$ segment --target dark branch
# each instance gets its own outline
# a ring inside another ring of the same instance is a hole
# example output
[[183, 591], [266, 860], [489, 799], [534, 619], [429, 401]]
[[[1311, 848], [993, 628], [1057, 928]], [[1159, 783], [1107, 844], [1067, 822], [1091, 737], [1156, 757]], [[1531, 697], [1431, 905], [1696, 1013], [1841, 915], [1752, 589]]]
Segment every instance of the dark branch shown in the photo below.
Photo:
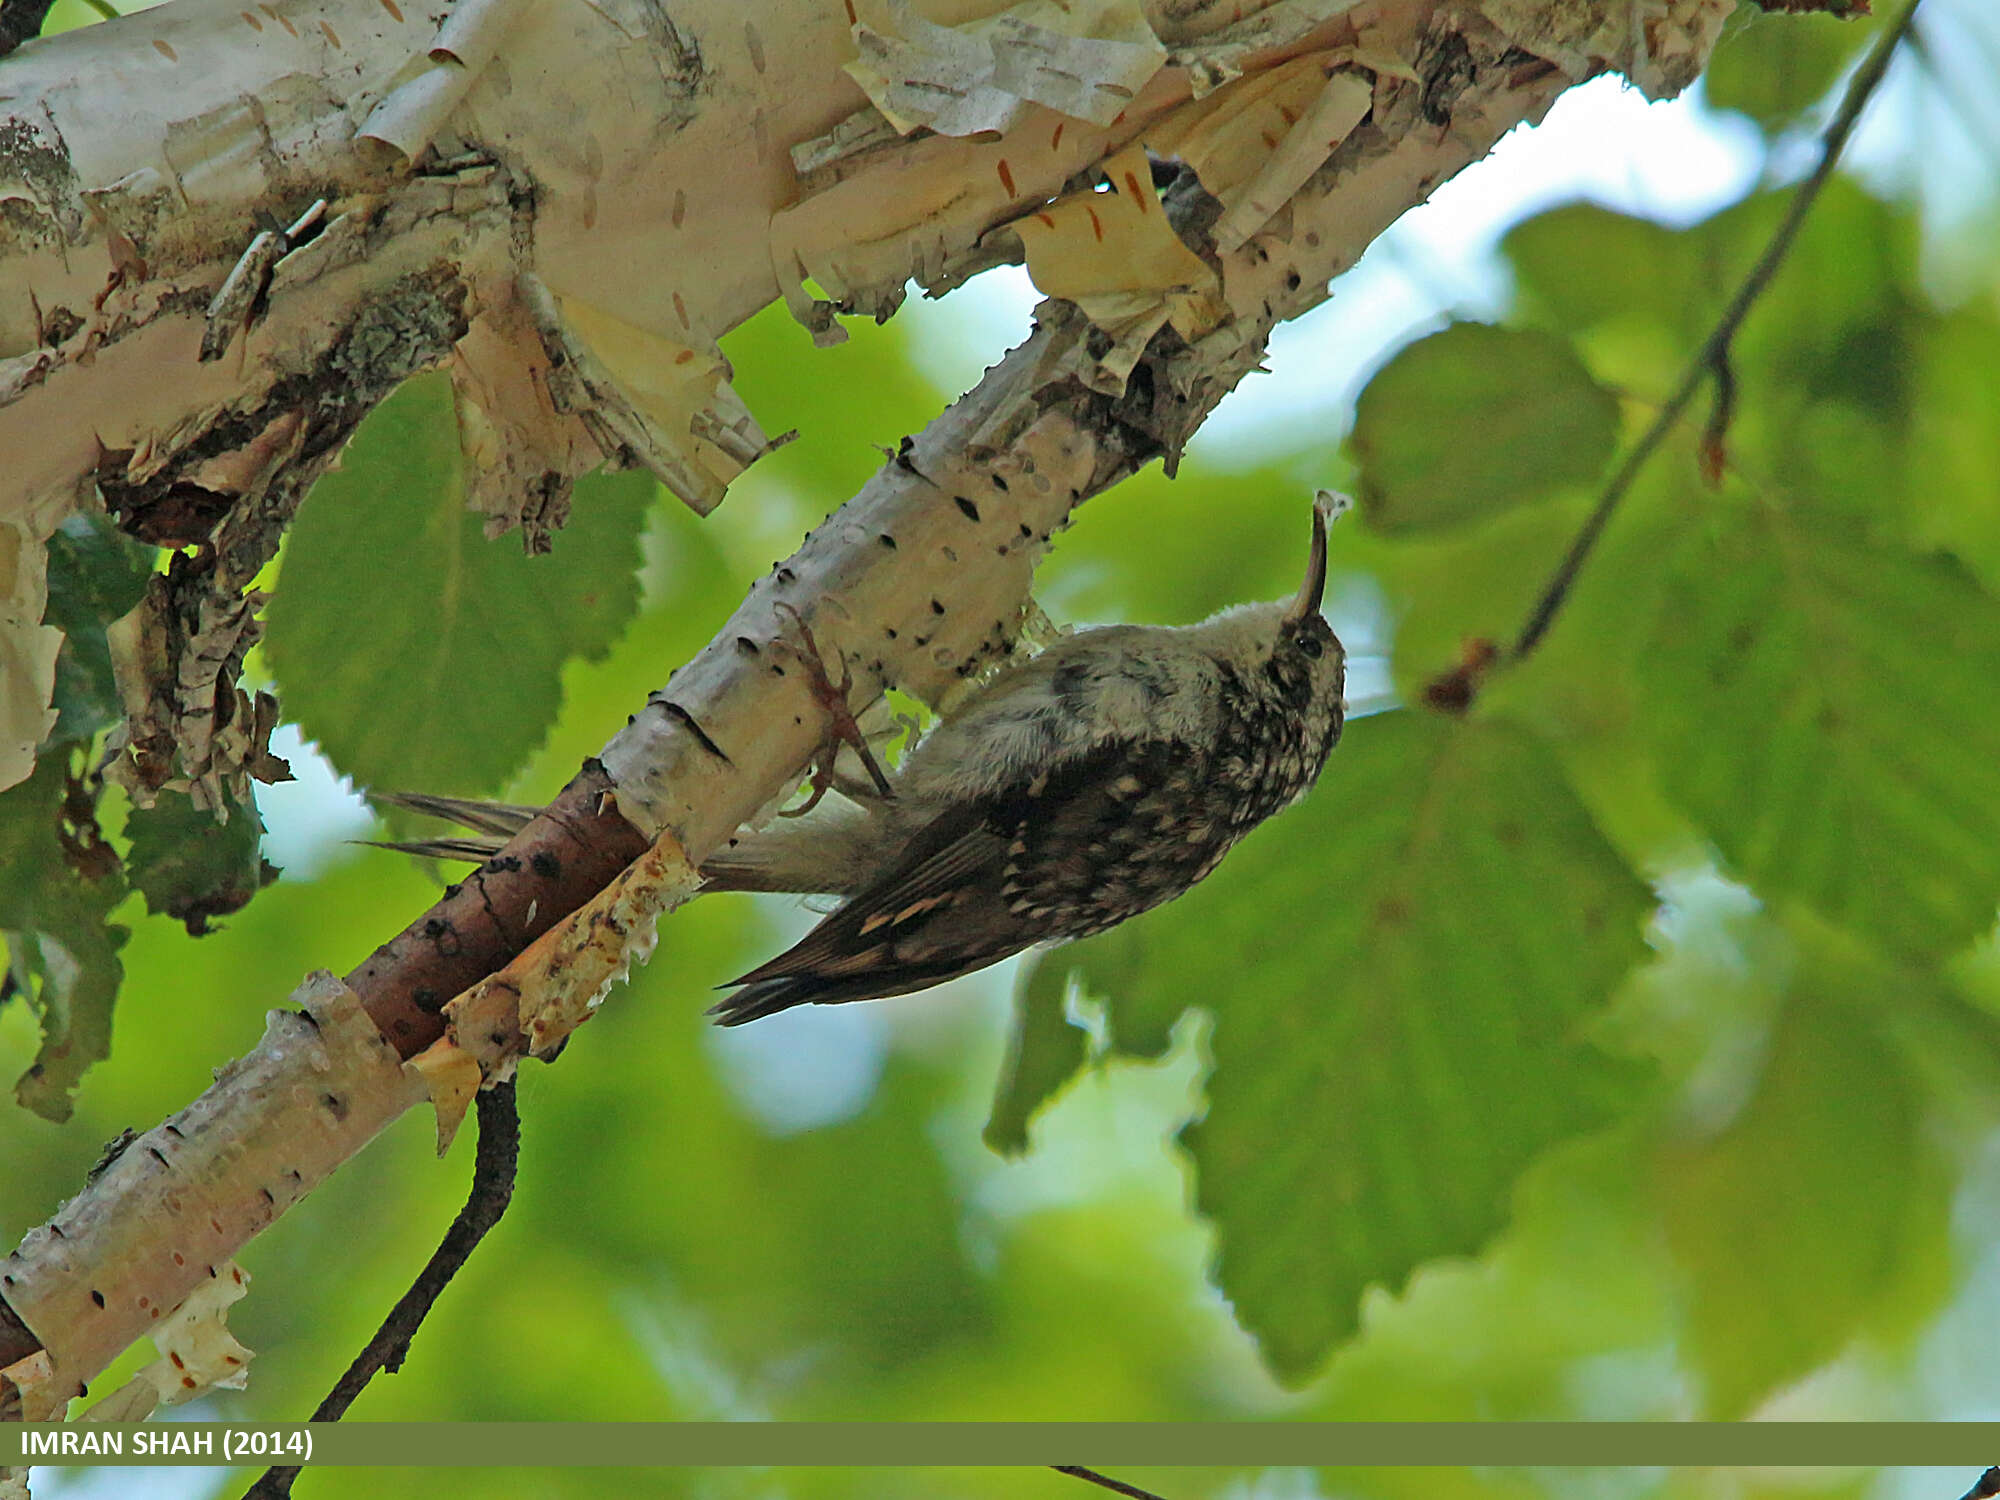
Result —
[[[515, 1183], [520, 1137], [514, 1083], [511, 1079], [478, 1092], [478, 1136], [472, 1184], [468, 1199], [426, 1265], [371, 1339], [309, 1419], [314, 1422], [338, 1422], [378, 1371], [398, 1372], [422, 1321], [488, 1231], [500, 1220], [510, 1202]], [[285, 1500], [299, 1471], [299, 1466], [272, 1467], [246, 1492], [245, 1500]]]
[[0, 0], [0, 57], [15, 50], [25, 41], [38, 36], [54, 0]]
[[[1729, 368], [1729, 351], [1735, 334], [1784, 261], [1806, 217], [1830, 177], [1860, 115], [1884, 77], [1892, 54], [1908, 33], [1921, 0], [1911, 0], [1883, 31], [1851, 80], [1840, 107], [1822, 135], [1816, 166], [1797, 190], [1779, 227], [1648, 429], [1624, 457], [1544, 589], [1512, 650], [1515, 661], [1529, 656], [1547, 632], [1605, 526], [1638, 475], [1710, 377]], [[1727, 405], [1719, 405], [1718, 416], [1703, 439], [1708, 451], [1719, 454]]]
[[1080, 1466], [1051, 1465], [1056, 1472], [1072, 1476], [1124, 1496], [1131, 1500], [1163, 1500], [1154, 1493], [1112, 1478], [1092, 1469]]
[[618, 873], [645, 852], [650, 843], [617, 812], [609, 773], [592, 757], [557, 798], [502, 849], [345, 977], [385, 1037], [408, 1059], [443, 1035], [442, 1006], [480, 980], [502, 968], [532, 942], [605, 888]]
[[2000, 1494], [2000, 1465], [1987, 1468], [1972, 1487], [1962, 1496], [1960, 1500], [1988, 1500], [1992, 1497]]

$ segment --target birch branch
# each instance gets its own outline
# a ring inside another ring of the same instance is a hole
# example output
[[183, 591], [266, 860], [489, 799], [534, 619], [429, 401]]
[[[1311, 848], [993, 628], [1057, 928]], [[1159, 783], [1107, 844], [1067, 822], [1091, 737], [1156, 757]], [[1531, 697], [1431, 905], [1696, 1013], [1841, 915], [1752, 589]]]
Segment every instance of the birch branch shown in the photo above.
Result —
[[[1324, 300], [1329, 282], [1402, 212], [1573, 83], [1615, 65], [1662, 93], [1694, 77], [1732, 0], [1623, 0], [1555, 7], [1519, 0], [1448, 9], [1414, 0], [1276, 4], [1238, 26], [1184, 44], [1109, 125], [1062, 115], [1022, 94], [1002, 109], [999, 139], [883, 135], [824, 77], [799, 100], [752, 88], [728, 138], [763, 172], [776, 141], [802, 141], [803, 197], [763, 223], [762, 259], [715, 261], [712, 284], [612, 270], [573, 230], [585, 218], [623, 226], [613, 244], [685, 228], [684, 195], [728, 180], [714, 159], [574, 168], [579, 142], [530, 141], [520, 76], [487, 115], [475, 82], [443, 117], [477, 133], [507, 164], [398, 178], [366, 223], [411, 222], [346, 262], [356, 301], [374, 256], [450, 262], [437, 304], [466, 310], [451, 362], [486, 340], [498, 371], [516, 356], [581, 426], [570, 457], [635, 456], [627, 438], [649, 419], [643, 360], [670, 346], [659, 328], [715, 329], [810, 276], [846, 307], [891, 307], [911, 269], [942, 285], [1019, 244], [1035, 272], [1069, 299], [1042, 304], [1033, 335], [921, 433], [767, 579], [511, 846], [340, 982], [318, 976], [301, 995], [318, 1040], [302, 1050], [287, 1018], [191, 1108], [138, 1140], [9, 1258], [0, 1284], [0, 1399], [31, 1415], [55, 1412], [158, 1316], [401, 1110], [428, 1093], [448, 1130], [479, 1082], [505, 1076], [524, 1051], [547, 1055], [652, 941], [654, 921], [696, 890], [695, 867], [789, 784], [819, 746], [822, 719], [799, 672], [772, 648], [787, 603], [850, 662], [863, 700], [893, 684], [932, 701], [1013, 648], [1037, 562], [1074, 507], [1158, 455], [1170, 463], [1213, 405], [1260, 361], [1272, 327]], [[775, 77], [807, 88], [802, 58], [838, 39], [805, 18], [781, 51], [720, 3], [602, 63], [605, 77], [657, 104], [677, 96], [665, 62], [694, 48], [709, 85]], [[183, 362], [198, 354], [199, 316], [159, 313], [103, 345], [93, 371], [64, 342], [50, 370], [86, 414], [111, 411], [113, 346], [173, 340]], [[1080, 229], [1110, 217], [1117, 244], [1183, 281], [1120, 286]], [[616, 9], [600, 5], [585, 20], [522, 16], [506, 34], [519, 59], [578, 56], [521, 28], [567, 26], [594, 38]], [[728, 424], [652, 401], [651, 420], [695, 463]], [[26, 515], [75, 484], [81, 450], [44, 462], [16, 494]], [[286, 363], [269, 330], [281, 311], [275, 278], [267, 314], [244, 338], [248, 386]], [[1141, 140], [1190, 164], [1161, 203], [1142, 158], [1117, 155]], [[560, 169], [523, 218], [521, 160], [532, 148]], [[1116, 189], [1046, 202], [1077, 169], [1099, 162]], [[560, 289], [586, 265], [611, 278], [582, 315]], [[365, 238], [349, 188], [321, 180], [335, 226]], [[309, 302], [336, 343], [358, 325], [301, 296], [287, 324], [296, 337]], [[1185, 238], [1182, 261], [1139, 220], [1172, 208]], [[711, 127], [710, 106], [684, 101], [670, 151]], [[328, 1104], [320, 1077], [366, 1063], [371, 1081]], [[585, 76], [520, 64], [552, 98]], [[380, 121], [380, 102], [365, 119], [404, 154], [421, 135]], [[642, 177], [654, 221], [607, 189]], [[296, 432], [272, 475], [311, 466]], [[742, 49], [745, 71], [716, 70], [723, 36]], [[200, 446], [160, 439], [165, 474]], [[1336, 132], [1321, 148], [1289, 137], [1299, 125]], [[794, 301], [808, 325], [832, 331], [825, 309]]]
[[[213, 545], [156, 590], [140, 623], [156, 649], [131, 652], [135, 703], [125, 779], [136, 792], [239, 781], [260, 747], [229, 744], [234, 670], [258, 633], [242, 588], [271, 555], [297, 501], [372, 404], [413, 370], [445, 364], [454, 380], [473, 506], [539, 548], [566, 513], [571, 480], [603, 462], [646, 465], [700, 511], [768, 442], [733, 390], [715, 338], [781, 295], [826, 334], [833, 318], [801, 289], [808, 273], [870, 305], [892, 304], [910, 267], [972, 243], [989, 224], [1041, 201], [1114, 142], [1114, 131], [1076, 128], [1062, 148], [1019, 152], [1003, 192], [992, 174], [945, 204], [936, 191], [960, 165], [960, 145], [937, 137], [819, 169], [838, 184], [800, 203], [791, 149], [878, 115], [837, 61], [852, 50], [842, 8], [806, 0], [677, 0], [600, 0], [564, 6], [461, 0], [445, 18], [389, 0], [186, 0], [25, 46], [0, 61], [0, 454], [0, 784], [22, 780], [47, 729], [58, 633], [42, 624], [46, 539], [69, 513], [102, 504], [131, 529], [190, 525], [158, 540]], [[1161, 34], [1184, 41], [1220, 24], [1220, 3], [1195, 0]], [[1047, 131], [1061, 116], [1036, 106], [1009, 133]], [[917, 196], [885, 189], [889, 178], [933, 184]], [[178, 663], [214, 663], [183, 684]], [[970, 0], [968, 14], [1000, 10], [1000, 0]]]

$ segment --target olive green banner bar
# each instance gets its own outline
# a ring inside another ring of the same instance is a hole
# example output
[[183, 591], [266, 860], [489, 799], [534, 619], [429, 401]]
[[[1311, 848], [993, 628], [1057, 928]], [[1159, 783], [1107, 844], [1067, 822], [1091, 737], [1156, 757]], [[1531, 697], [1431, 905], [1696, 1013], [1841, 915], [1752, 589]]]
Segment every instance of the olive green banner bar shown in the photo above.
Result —
[[1093, 1467], [1236, 1466], [1955, 1466], [1979, 1469], [2000, 1458], [2000, 1423], [1923, 1424], [1865, 1423], [1358, 1423], [1354, 1424], [882, 1423], [353, 1423], [282, 1426], [168, 1421], [143, 1425], [31, 1425], [0, 1428], [0, 1464], [351, 1465], [438, 1466], [973, 1466], [1081, 1464]]

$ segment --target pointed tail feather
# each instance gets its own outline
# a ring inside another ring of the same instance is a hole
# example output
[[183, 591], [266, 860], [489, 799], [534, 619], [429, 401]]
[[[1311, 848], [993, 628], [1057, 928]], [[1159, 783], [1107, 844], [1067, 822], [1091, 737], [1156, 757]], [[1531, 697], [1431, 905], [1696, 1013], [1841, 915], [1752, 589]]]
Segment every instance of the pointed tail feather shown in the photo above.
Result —
[[916, 992], [981, 969], [1020, 949], [1011, 947], [1001, 952], [854, 973], [832, 975], [811, 971], [755, 980], [741, 979], [731, 982], [736, 991], [710, 1007], [708, 1012], [721, 1026], [732, 1027], [805, 1004], [828, 1004], [884, 998]]
[[499, 853], [506, 841], [501, 838], [443, 837], [438, 839], [403, 841], [373, 840], [353, 841], [369, 846], [422, 858], [450, 859], [481, 863]]
[[541, 812], [542, 808], [421, 793], [375, 791], [368, 794], [370, 801], [442, 819], [477, 833], [509, 839]]
[[[857, 872], [866, 867], [868, 830], [866, 815], [852, 807], [829, 807], [813, 817], [738, 834], [700, 866], [704, 890], [849, 895]], [[542, 808], [420, 793], [378, 791], [367, 794], [373, 802], [456, 823], [471, 833], [405, 841], [363, 840], [358, 842], [415, 856], [482, 862], [498, 853]]]

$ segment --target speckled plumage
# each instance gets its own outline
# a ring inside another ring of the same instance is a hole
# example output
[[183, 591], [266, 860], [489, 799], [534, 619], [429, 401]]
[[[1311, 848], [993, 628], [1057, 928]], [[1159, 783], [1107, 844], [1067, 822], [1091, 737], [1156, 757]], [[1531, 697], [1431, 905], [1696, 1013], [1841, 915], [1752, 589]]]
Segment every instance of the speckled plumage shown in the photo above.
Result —
[[[1078, 631], [994, 676], [914, 747], [894, 770], [886, 799], [851, 781], [801, 817], [740, 834], [700, 868], [709, 889], [833, 894], [845, 899], [794, 947], [738, 979], [712, 1013], [731, 1026], [797, 1006], [906, 994], [984, 967], [1038, 943], [1085, 937], [1176, 897], [1207, 876], [1242, 836], [1309, 790], [1342, 733], [1345, 651], [1319, 612], [1325, 579], [1327, 522], [1346, 502], [1322, 492], [1314, 507], [1312, 549], [1304, 584], [1294, 599], [1236, 607], [1190, 627], [1114, 626]], [[421, 795], [382, 799], [462, 822], [488, 836], [391, 845], [421, 854], [479, 859], [491, 853], [534, 812]], [[837, 717], [845, 702], [821, 670], [822, 686]]]
[[716, 883], [736, 888], [828, 892], [848, 898], [796, 946], [733, 982], [736, 991], [714, 1008], [723, 1025], [735, 1025], [804, 1003], [830, 1003], [907, 993], [986, 966], [1037, 943], [1088, 936], [1179, 895], [1210, 873], [1241, 836], [1311, 788], [1339, 736], [1343, 719], [1344, 651], [1318, 611], [1324, 581], [1326, 505], [1315, 509], [1313, 554], [1305, 585], [1293, 600], [1237, 607], [1188, 628], [1116, 626], [1076, 632], [992, 680], [908, 754], [892, 778], [892, 799], [826, 804], [798, 823], [744, 836], [703, 868]]

